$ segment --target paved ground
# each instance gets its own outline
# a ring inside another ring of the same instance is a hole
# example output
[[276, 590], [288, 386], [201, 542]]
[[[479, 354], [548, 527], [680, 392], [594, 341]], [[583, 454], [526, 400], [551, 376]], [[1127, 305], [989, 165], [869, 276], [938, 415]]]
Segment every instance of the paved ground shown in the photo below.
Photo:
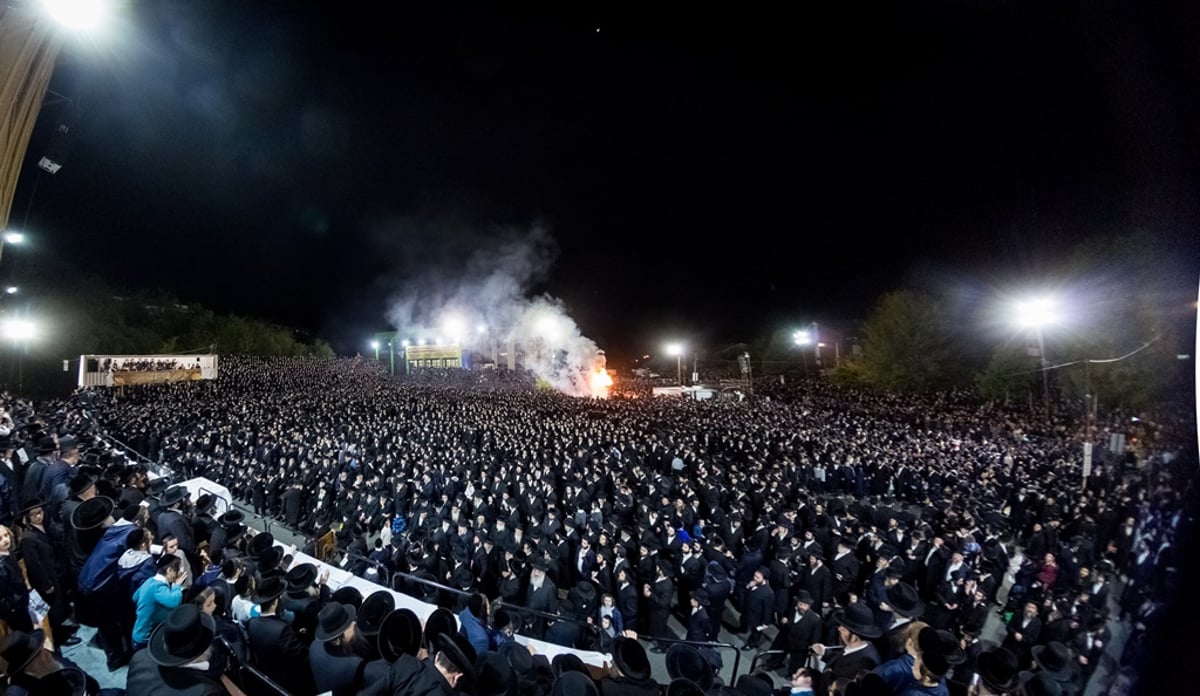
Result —
[[[88, 643], [96, 632], [94, 628], [82, 627], [78, 634], [83, 639], [80, 644], [64, 650], [64, 654], [97, 679], [102, 687], [123, 687], [125, 683], [126, 667], [110, 673], [107, 669], [103, 650]], [[1113, 621], [1112, 636], [1106, 656], [1089, 683], [1085, 696], [1097, 696], [1105, 692], [1116, 676], [1116, 666], [1130, 627]], [[725, 649], [720, 651], [724, 664], [722, 676], [726, 684], [735, 684], [734, 666], [740, 675], [749, 671], [756, 652]], [[277, 540], [302, 547], [305, 541], [302, 536], [289, 531], [274, 521], [257, 518], [252, 511], [241, 505], [237, 505], [246, 515], [249, 525], [261, 531], [271, 531]], [[739, 615], [733, 608], [727, 606], [719, 640], [737, 647], [742, 644], [744, 636], [730, 633], [729, 625], [735, 625]], [[1004, 629], [999, 614], [991, 612], [981, 639], [999, 642], [1004, 638]], [[664, 684], [669, 681], [664, 654], [649, 652], [656, 680]], [[678, 637], [686, 635], [686, 628], [673, 616], [668, 624]], [[1000, 600], [1006, 599], [1013, 577], [1010, 571], [999, 593]], [[762, 642], [762, 649], [766, 649], [774, 635], [773, 629]], [[1110, 601], [1115, 602], [1120, 593], [1119, 584], [1110, 594]], [[785, 682], [778, 674], [772, 673], [776, 686], [783, 686]], [[1020, 555], [1013, 559], [1011, 570], [1019, 567]], [[736, 663], [735, 652], [740, 654], [740, 664]]]

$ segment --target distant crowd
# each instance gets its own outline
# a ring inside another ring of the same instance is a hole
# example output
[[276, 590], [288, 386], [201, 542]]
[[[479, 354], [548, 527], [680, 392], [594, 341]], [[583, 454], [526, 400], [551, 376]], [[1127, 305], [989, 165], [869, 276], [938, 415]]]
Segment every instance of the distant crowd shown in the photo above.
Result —
[[[965, 392], [916, 397], [849, 391], [818, 381], [761, 381], [748, 402], [655, 399], [637, 380], [619, 380], [611, 400], [577, 399], [546, 390], [524, 372], [439, 370], [392, 378], [373, 360], [223, 358], [220, 380], [101, 391], [39, 409], [12, 399], [2, 506], [13, 554], [23, 558], [35, 596], [5, 593], [10, 648], [32, 645], [31, 605], [43, 605], [50, 658], [69, 669], [61, 652], [79, 623], [98, 626], [111, 670], [130, 664], [128, 689], [178, 678], [179, 666], [203, 661], [204, 693], [254, 693], [256, 688], [225, 673], [229, 662], [248, 664], [292, 693], [694, 693], [770, 693], [776, 675], [791, 693], [1083, 693], [1111, 638], [1113, 621], [1125, 621], [1131, 630], [1123, 665], [1138, 665], [1143, 636], [1157, 626], [1174, 576], [1181, 511], [1194, 493], [1195, 414], [1109, 414], [1092, 427], [984, 402]], [[382, 598], [331, 592], [313, 566], [296, 564], [236, 512], [217, 516], [213, 498], [191, 500], [177, 487], [155, 486], [139, 455], [185, 479], [202, 476], [225, 486], [251, 509], [304, 534], [315, 556], [333, 539], [332, 564], [444, 608], [450, 621], [421, 627]], [[612, 673], [534, 656], [510, 646], [515, 634], [613, 656]], [[718, 676], [730, 654], [714, 646], [723, 626], [757, 662], [758, 673], [725, 685]], [[661, 684], [649, 672], [647, 651], [665, 652], [671, 673]], [[170, 649], [206, 634], [206, 649], [186, 656]], [[1094, 444], [1091, 476], [1082, 478], [1083, 442]], [[1110, 453], [1111, 434], [1123, 435], [1132, 446]], [[990, 618], [1004, 627], [994, 643], [985, 632]]]

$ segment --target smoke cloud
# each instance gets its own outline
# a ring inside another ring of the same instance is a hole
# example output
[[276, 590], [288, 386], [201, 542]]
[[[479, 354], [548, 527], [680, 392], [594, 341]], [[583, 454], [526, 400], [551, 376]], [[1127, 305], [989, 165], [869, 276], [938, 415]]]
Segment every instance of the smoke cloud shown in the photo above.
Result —
[[[526, 228], [489, 229], [485, 235], [471, 230], [438, 228], [432, 238], [437, 240], [428, 254], [408, 254], [410, 261], [389, 304], [386, 317], [398, 334], [416, 341], [455, 343], [486, 356], [517, 350], [519, 364], [567, 395], [592, 396], [590, 377], [603, 353], [592, 340], [584, 336], [559, 299], [533, 290], [545, 279], [558, 253], [555, 241], [544, 225], [536, 224]], [[500, 356], [497, 367], [506, 366], [507, 360]]]

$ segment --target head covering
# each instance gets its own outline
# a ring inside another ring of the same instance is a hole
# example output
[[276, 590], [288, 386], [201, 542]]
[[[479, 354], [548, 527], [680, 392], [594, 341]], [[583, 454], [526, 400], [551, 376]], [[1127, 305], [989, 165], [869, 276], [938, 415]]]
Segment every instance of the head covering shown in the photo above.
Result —
[[569, 671], [558, 676], [555, 680], [550, 692], [550, 696], [598, 696], [599, 693], [595, 683], [588, 674], [575, 671]]
[[180, 502], [189, 497], [189, 492], [184, 486], [173, 486], [164, 493], [162, 502], [165, 507], [169, 507]]
[[671, 679], [665, 690], [664, 696], [705, 696], [709, 692], [691, 680], [680, 677]]
[[1048, 673], [1060, 682], [1068, 682], [1074, 677], [1073, 663], [1070, 653], [1065, 644], [1058, 641], [1053, 641], [1045, 645], [1039, 645], [1032, 648], [1033, 660], [1042, 671]]
[[706, 692], [713, 687], [714, 679], [714, 673], [708, 662], [695, 646], [682, 643], [675, 643], [668, 649], [665, 658], [668, 674], [674, 680], [682, 678], [694, 683]]
[[375, 636], [379, 634], [384, 620], [395, 608], [395, 599], [393, 594], [387, 590], [380, 589], [367, 596], [362, 602], [358, 612], [357, 631], [369, 636]]
[[562, 676], [563, 672], [574, 671], [589, 674], [586, 665], [578, 655], [568, 652], [563, 652], [554, 656], [550, 662], [556, 676]]
[[342, 603], [354, 607], [358, 615], [358, 630], [363, 632], [363, 619], [361, 609], [363, 598], [361, 593], [355, 586], [346, 585], [333, 592], [330, 598], [330, 601]]
[[488, 651], [478, 656], [474, 666], [477, 679], [476, 683], [475, 696], [517, 696], [519, 688], [516, 674], [506, 659], [501, 653], [494, 651]]
[[89, 475], [85, 473], [79, 473], [72, 477], [69, 483], [69, 496], [73, 498], [79, 496], [93, 486], [96, 485], [96, 481]]
[[284, 579], [277, 575], [272, 575], [265, 578], [256, 586], [255, 593], [252, 598], [253, 603], [260, 605], [260, 606], [271, 602], [280, 597], [286, 590], [286, 584]]
[[43, 647], [45, 639], [44, 633], [40, 628], [30, 633], [19, 631], [12, 631], [5, 636], [0, 646], [0, 655], [4, 660], [7, 666], [6, 673], [11, 676], [20, 673], [34, 658]]
[[458, 631], [457, 619], [451, 611], [444, 607], [438, 607], [428, 616], [423, 630], [426, 646], [431, 652], [436, 650], [438, 637], [444, 634], [452, 634]]
[[173, 609], [164, 621], [155, 629], [150, 638], [148, 646], [152, 660], [163, 667], [179, 666], [192, 662], [204, 654], [210, 648], [215, 632], [215, 623], [212, 617], [200, 611], [199, 607], [192, 603], [184, 603]]
[[49, 454], [54, 452], [58, 449], [58, 445], [54, 438], [48, 435], [42, 437], [37, 440], [37, 446], [39, 454]]
[[979, 654], [977, 662], [977, 671], [981, 680], [991, 691], [1000, 692], [1012, 691], [1018, 683], [1019, 667], [1017, 657], [1007, 649], [1001, 648], [983, 651]]
[[317, 570], [315, 565], [311, 563], [303, 563], [293, 567], [286, 572], [286, 579], [289, 592], [304, 590], [312, 586], [317, 577]]
[[882, 634], [882, 630], [875, 622], [873, 613], [869, 607], [859, 602], [855, 602], [848, 605], [843, 609], [834, 612], [833, 619], [836, 624], [846, 627], [850, 632], [863, 638], [870, 639], [879, 638]]
[[387, 662], [391, 663], [398, 659], [401, 654], [416, 656], [422, 645], [423, 634], [421, 625], [418, 617], [411, 609], [401, 608], [391, 611], [383, 620], [378, 631], [378, 645], [380, 653]]
[[637, 682], [648, 681], [651, 677], [651, 667], [647, 652], [639, 641], [622, 636], [618, 636], [614, 639], [612, 648], [614, 662], [622, 674], [631, 680]]
[[474, 682], [473, 660], [463, 648], [464, 642], [469, 649], [469, 645], [463, 637], [463, 643], [455, 640], [458, 634], [443, 634], [436, 637], [435, 645], [438, 652], [444, 655], [467, 679], [468, 683]]
[[353, 607], [332, 601], [322, 607], [319, 613], [315, 635], [316, 639], [321, 642], [328, 642], [340, 636], [355, 622], [356, 614]]
[[76, 530], [83, 531], [99, 527], [112, 513], [114, 506], [112, 499], [101, 496], [97, 496], [81, 503], [76, 507], [71, 516], [71, 524]]
[[916, 590], [907, 582], [901, 581], [886, 589], [887, 604], [892, 608], [893, 613], [903, 617], [916, 618], [922, 615], [925, 607]]

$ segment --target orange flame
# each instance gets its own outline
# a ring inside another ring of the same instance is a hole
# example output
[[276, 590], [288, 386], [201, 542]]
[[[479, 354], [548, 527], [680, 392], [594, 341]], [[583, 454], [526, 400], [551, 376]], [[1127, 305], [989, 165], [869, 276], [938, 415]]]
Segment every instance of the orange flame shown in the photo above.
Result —
[[598, 367], [590, 373], [589, 383], [592, 397], [597, 398], [608, 398], [610, 389], [613, 384], [612, 376], [602, 367]]

